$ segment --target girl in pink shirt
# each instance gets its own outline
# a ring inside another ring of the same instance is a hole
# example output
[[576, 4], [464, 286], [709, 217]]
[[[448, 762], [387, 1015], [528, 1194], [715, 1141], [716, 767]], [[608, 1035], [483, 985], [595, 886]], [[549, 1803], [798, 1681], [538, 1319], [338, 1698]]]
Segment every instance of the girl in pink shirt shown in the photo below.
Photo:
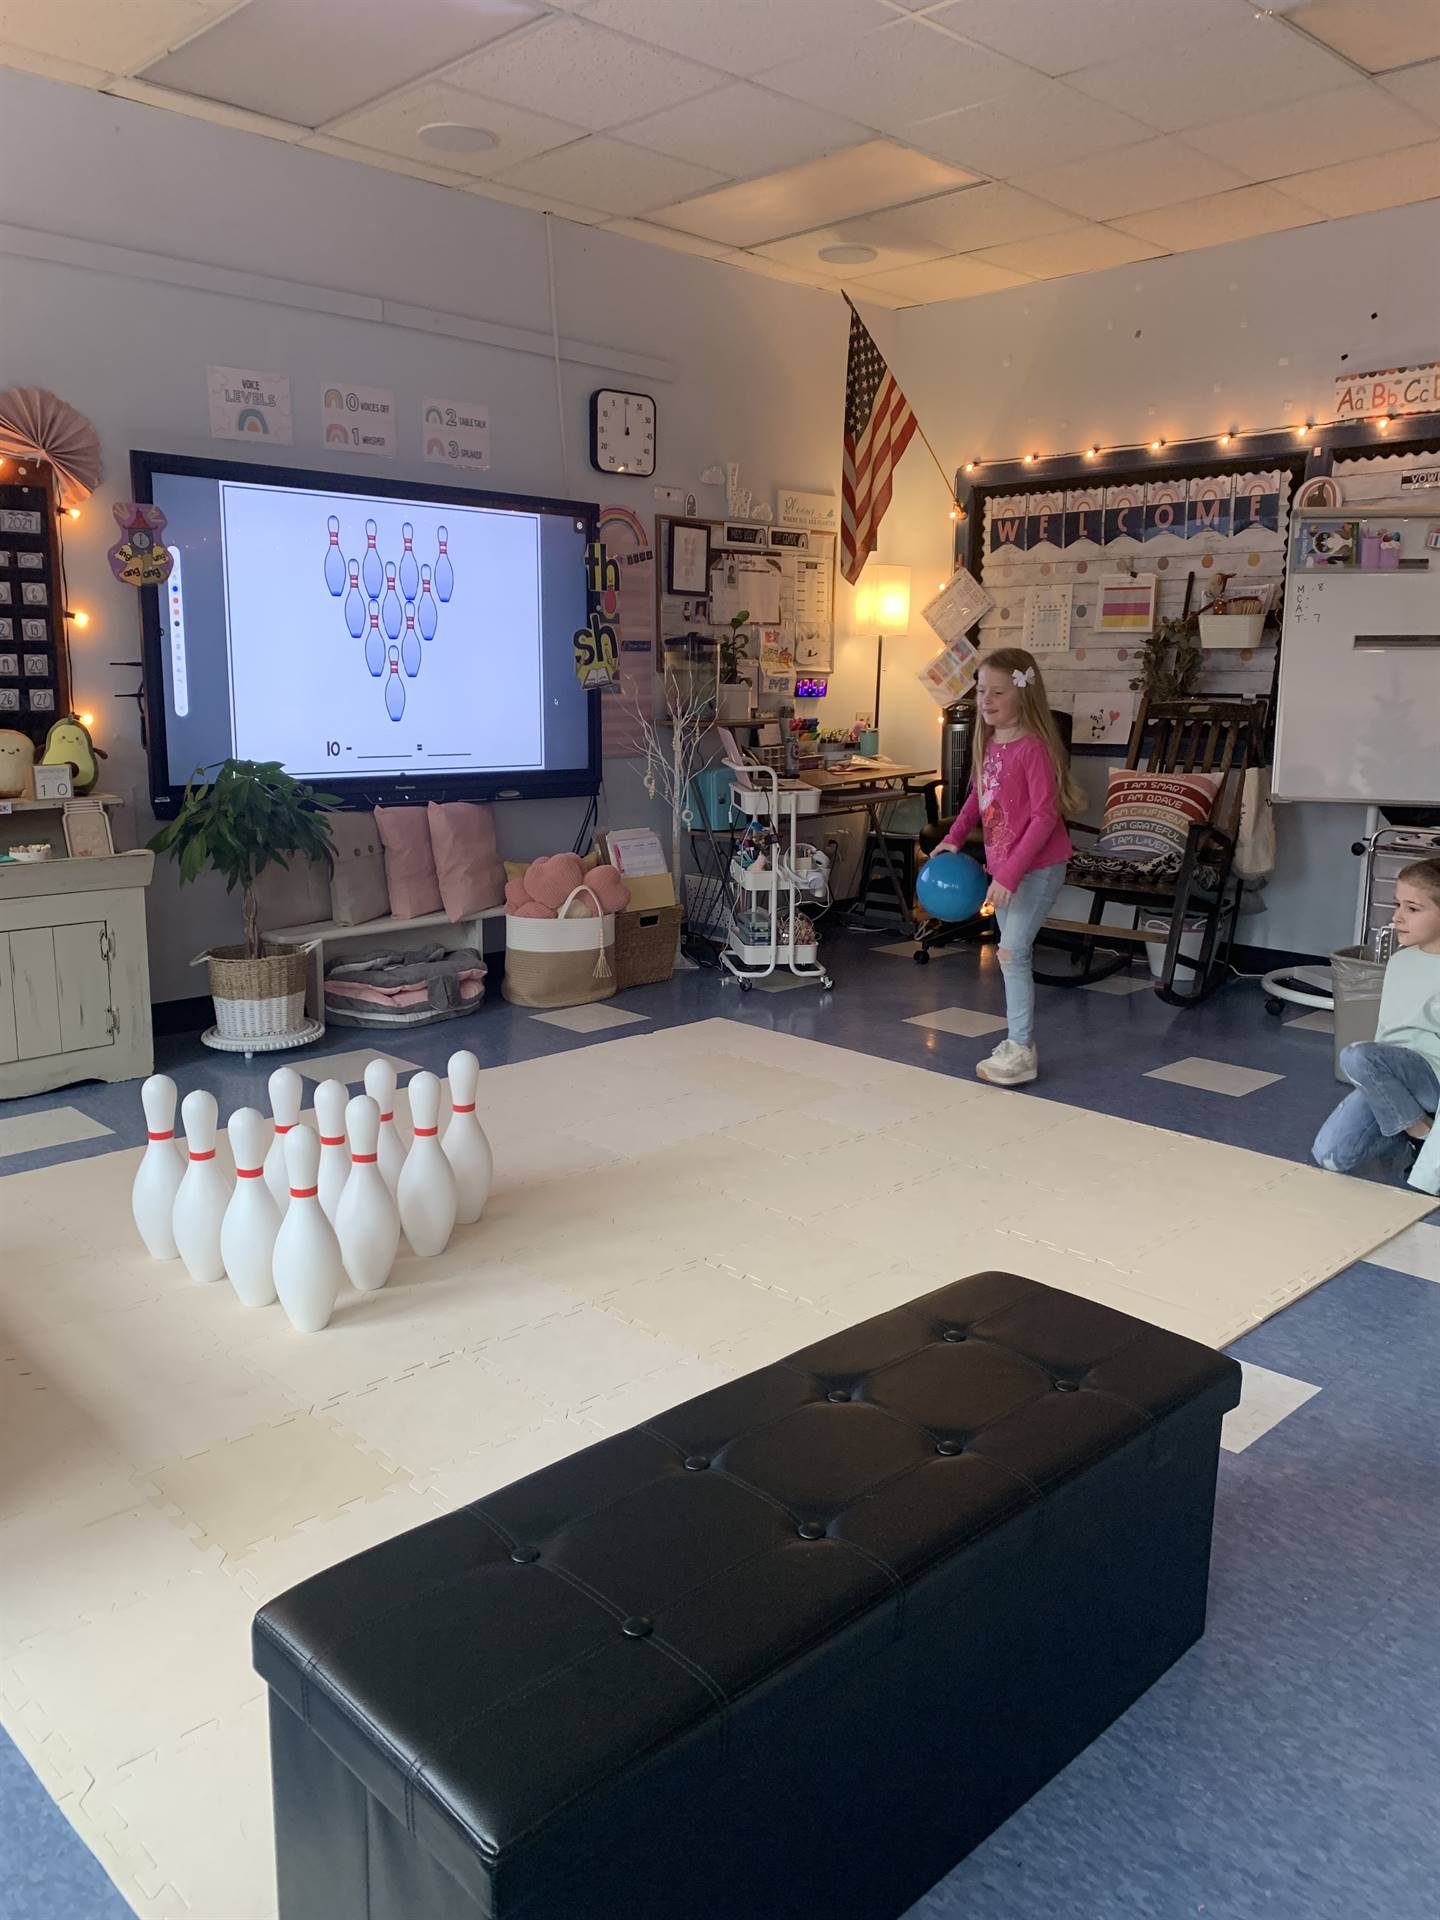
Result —
[[972, 788], [941, 848], [960, 849], [978, 822], [982, 826], [986, 864], [992, 878], [988, 900], [997, 913], [1001, 939], [999, 958], [1005, 985], [1008, 1036], [977, 1068], [978, 1075], [991, 1084], [1013, 1086], [1035, 1081], [1039, 1070], [1034, 1038], [1034, 988], [1032, 962], [1034, 942], [1061, 889], [1072, 844], [1063, 819], [1082, 808], [1085, 798], [1070, 776], [1068, 759], [1051, 714], [1040, 672], [1032, 656], [1020, 649], [1006, 648], [987, 655], [979, 669]]

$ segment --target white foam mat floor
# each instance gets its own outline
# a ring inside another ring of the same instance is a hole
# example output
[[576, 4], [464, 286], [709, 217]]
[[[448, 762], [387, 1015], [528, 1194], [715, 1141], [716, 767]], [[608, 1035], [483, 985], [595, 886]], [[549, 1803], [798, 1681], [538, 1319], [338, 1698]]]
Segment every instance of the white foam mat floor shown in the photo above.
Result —
[[137, 1914], [205, 1920], [267, 1920], [274, 1910], [264, 1692], [249, 1666], [249, 1623], [258, 1604], [317, 1570], [841, 1327], [976, 1269], [1009, 1268], [1220, 1346], [1411, 1225], [1429, 1208], [1425, 1198], [721, 1019], [486, 1071], [479, 1106], [496, 1151], [497, 1186], [484, 1218], [434, 1261], [403, 1260], [380, 1295], [345, 1294], [324, 1334], [295, 1336], [278, 1307], [247, 1313], [226, 1285], [192, 1286], [177, 1263], [151, 1263], [134, 1237], [127, 1201], [138, 1148], [12, 1176], [3, 1183], [6, 1257], [0, 1269], [0, 1719]]

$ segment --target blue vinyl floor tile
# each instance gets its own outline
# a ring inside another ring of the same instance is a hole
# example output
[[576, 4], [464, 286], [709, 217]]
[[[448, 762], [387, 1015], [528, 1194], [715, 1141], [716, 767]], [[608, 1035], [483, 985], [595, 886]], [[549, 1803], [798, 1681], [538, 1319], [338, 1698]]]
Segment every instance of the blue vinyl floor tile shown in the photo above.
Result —
[[[1238, 1341], [1237, 1356], [1322, 1389], [1240, 1455], [1221, 1453], [1208, 1634], [1133, 1709], [912, 1909], [908, 1920], [1432, 1920], [1440, 1886], [1440, 1578], [1440, 1284], [1361, 1263]], [[1149, 992], [1120, 996], [1038, 990], [1039, 1096], [1305, 1162], [1316, 1127], [1338, 1098], [1328, 1035], [1292, 1030], [1265, 1015], [1258, 987], [1238, 980], [1196, 1011], [1170, 1009]], [[495, 998], [476, 1015], [376, 1044], [439, 1072], [452, 1049], [471, 1046], [485, 1066], [558, 1053], [716, 1015], [967, 1078], [993, 1044], [905, 1025], [909, 1016], [955, 1005], [998, 1014], [1004, 999], [994, 953], [961, 953], [925, 968], [875, 950], [892, 936], [843, 935], [826, 944], [838, 991], [742, 996], [707, 970], [625, 996], [623, 1005], [652, 1022], [590, 1037], [567, 1034]], [[117, 1920], [129, 1911], [14, 1749], [0, 1737], [0, 1920]], [[136, 1088], [88, 1085], [4, 1106], [6, 1117], [67, 1104], [115, 1129], [112, 1137], [0, 1158], [0, 1207], [5, 1174], [137, 1143], [144, 1135]], [[181, 1088], [211, 1087], [225, 1116], [240, 1104], [263, 1106], [273, 1056], [250, 1063], [206, 1052], [192, 1035], [160, 1042], [156, 1062]], [[1192, 1055], [1281, 1075], [1274, 1084], [1235, 1099], [1144, 1078], [1152, 1069]], [[367, 1046], [366, 1033], [334, 1027], [298, 1064]]]

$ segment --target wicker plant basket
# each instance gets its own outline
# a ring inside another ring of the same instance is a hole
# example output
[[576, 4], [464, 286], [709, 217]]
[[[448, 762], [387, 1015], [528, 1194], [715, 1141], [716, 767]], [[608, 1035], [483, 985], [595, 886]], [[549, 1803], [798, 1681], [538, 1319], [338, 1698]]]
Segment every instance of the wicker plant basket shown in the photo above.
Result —
[[305, 1000], [307, 964], [305, 952], [287, 948], [271, 949], [258, 959], [247, 956], [243, 946], [213, 948], [207, 955], [210, 985], [219, 1035], [229, 1039], [262, 1038], [297, 1032], [306, 1027]]
[[683, 910], [676, 906], [627, 910], [616, 915], [615, 957], [616, 991], [670, 980], [673, 975]]

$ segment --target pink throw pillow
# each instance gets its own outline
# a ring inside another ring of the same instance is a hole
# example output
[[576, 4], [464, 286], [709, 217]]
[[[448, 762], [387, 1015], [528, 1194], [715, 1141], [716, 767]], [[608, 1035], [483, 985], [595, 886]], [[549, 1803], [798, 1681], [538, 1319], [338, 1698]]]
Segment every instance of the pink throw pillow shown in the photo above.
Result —
[[557, 917], [554, 909], [549, 908], [536, 901], [527, 899], [517, 906], [508, 909], [512, 917], [553, 919]]
[[390, 911], [398, 919], [411, 919], [441, 911], [442, 901], [433, 855], [426, 808], [418, 806], [375, 807], [375, 822], [385, 848], [385, 862]]
[[623, 912], [628, 908], [630, 901], [630, 891], [624, 882], [619, 870], [612, 865], [602, 863], [591, 870], [585, 881], [594, 891], [605, 913]]
[[560, 909], [568, 895], [586, 879], [582, 860], [571, 852], [537, 859], [530, 864], [525, 877], [525, 885], [530, 897], [555, 910]]
[[517, 913], [526, 905], [532, 903], [524, 879], [507, 879], [505, 890], [505, 904], [508, 912]]
[[487, 805], [466, 802], [430, 803], [428, 807], [429, 834], [440, 896], [448, 918], [454, 923], [499, 905], [507, 899], [506, 871], [499, 855], [492, 809]]

